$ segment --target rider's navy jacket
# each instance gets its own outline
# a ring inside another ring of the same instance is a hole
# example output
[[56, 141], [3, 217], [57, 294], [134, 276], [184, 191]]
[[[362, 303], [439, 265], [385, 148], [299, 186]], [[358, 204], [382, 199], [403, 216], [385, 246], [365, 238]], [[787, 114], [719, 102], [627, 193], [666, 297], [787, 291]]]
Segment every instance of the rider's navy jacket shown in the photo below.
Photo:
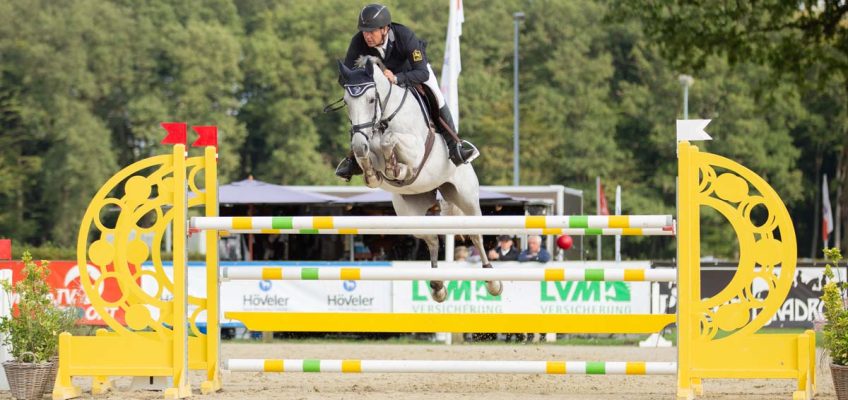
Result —
[[401, 24], [391, 23], [386, 44], [385, 57], [381, 57], [379, 51], [375, 48], [368, 47], [361, 32], [356, 33], [351, 40], [344, 63], [349, 68], [354, 68], [355, 60], [363, 55], [371, 55], [382, 59], [387, 69], [391, 70], [397, 78], [397, 83], [401, 85], [411, 85], [423, 83], [428, 80], [429, 76], [428, 64], [425, 51], [426, 42], [418, 39], [412, 30]]

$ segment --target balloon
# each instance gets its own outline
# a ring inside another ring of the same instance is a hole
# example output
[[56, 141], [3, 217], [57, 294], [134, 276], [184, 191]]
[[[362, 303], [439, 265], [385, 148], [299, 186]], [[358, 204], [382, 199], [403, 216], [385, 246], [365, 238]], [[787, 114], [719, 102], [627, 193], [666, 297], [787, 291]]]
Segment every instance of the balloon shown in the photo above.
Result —
[[557, 243], [558, 247], [564, 250], [566, 250], [570, 249], [573, 245], [573, 240], [571, 236], [567, 235], [562, 235], [557, 239]]

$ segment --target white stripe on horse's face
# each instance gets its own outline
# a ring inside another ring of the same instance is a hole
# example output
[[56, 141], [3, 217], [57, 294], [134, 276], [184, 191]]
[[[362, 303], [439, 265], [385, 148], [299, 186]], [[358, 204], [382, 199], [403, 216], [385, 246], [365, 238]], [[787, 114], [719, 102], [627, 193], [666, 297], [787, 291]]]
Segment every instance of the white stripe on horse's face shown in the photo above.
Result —
[[[346, 90], [344, 96], [344, 100], [347, 105], [348, 113], [352, 126], [368, 123], [375, 121], [375, 114], [380, 112], [377, 103], [377, 96], [376, 87], [372, 85], [359, 95], [355, 97], [351, 95], [350, 91]], [[365, 133], [370, 135], [370, 129], [365, 129]]]

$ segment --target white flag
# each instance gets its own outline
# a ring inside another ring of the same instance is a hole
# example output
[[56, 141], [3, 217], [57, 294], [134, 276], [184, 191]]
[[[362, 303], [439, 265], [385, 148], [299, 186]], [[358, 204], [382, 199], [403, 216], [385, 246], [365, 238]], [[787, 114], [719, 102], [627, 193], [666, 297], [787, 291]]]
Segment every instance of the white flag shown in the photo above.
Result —
[[829, 192], [826, 173], [823, 175], [822, 192], [822, 237], [824, 242], [827, 243], [829, 234], [834, 230], [833, 214], [829, 197]]
[[449, 0], [450, 6], [449, 20], [447, 30], [444, 60], [441, 77], [441, 90], [452, 116], [459, 132], [458, 91], [458, 79], [461, 71], [460, 48], [460, 37], [462, 33], [462, 25], [464, 18], [462, 0]]

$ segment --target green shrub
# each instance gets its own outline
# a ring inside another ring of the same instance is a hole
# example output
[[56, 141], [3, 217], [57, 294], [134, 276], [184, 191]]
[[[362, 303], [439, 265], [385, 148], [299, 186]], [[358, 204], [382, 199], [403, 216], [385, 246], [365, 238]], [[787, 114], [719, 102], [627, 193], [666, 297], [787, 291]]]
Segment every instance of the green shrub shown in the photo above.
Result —
[[60, 261], [76, 261], [76, 247], [64, 247], [49, 243], [45, 243], [40, 246], [36, 247], [24, 245], [22, 246], [13, 246], [13, 250], [12, 255], [13, 259], [21, 259], [26, 252], [39, 254], [43, 260]]
[[824, 344], [825, 349], [829, 352], [833, 363], [839, 365], [848, 365], [848, 309], [846, 309], [846, 299], [844, 293], [844, 282], [836, 282], [831, 263], [835, 266], [843, 258], [838, 248], [831, 249], [825, 249], [825, 255], [828, 262], [825, 267], [825, 274], [827, 281], [823, 290], [822, 300], [825, 308], [824, 312], [826, 320], [823, 328]]
[[4, 344], [11, 346], [11, 353], [15, 359], [21, 361], [21, 355], [27, 352], [34, 353], [36, 362], [48, 361], [50, 357], [58, 355], [58, 334], [72, 328], [77, 320], [76, 310], [69, 308], [64, 310], [55, 306], [50, 298], [50, 288], [47, 282], [47, 277], [50, 273], [45, 260], [38, 264], [32, 261], [30, 251], [25, 251], [22, 256], [24, 267], [22, 271], [23, 276], [21, 280], [14, 284], [3, 282], [2, 287], [8, 294], [11, 309], [11, 298], [15, 295], [19, 297], [18, 312], [11, 315], [0, 318], [0, 333], [4, 334]]

